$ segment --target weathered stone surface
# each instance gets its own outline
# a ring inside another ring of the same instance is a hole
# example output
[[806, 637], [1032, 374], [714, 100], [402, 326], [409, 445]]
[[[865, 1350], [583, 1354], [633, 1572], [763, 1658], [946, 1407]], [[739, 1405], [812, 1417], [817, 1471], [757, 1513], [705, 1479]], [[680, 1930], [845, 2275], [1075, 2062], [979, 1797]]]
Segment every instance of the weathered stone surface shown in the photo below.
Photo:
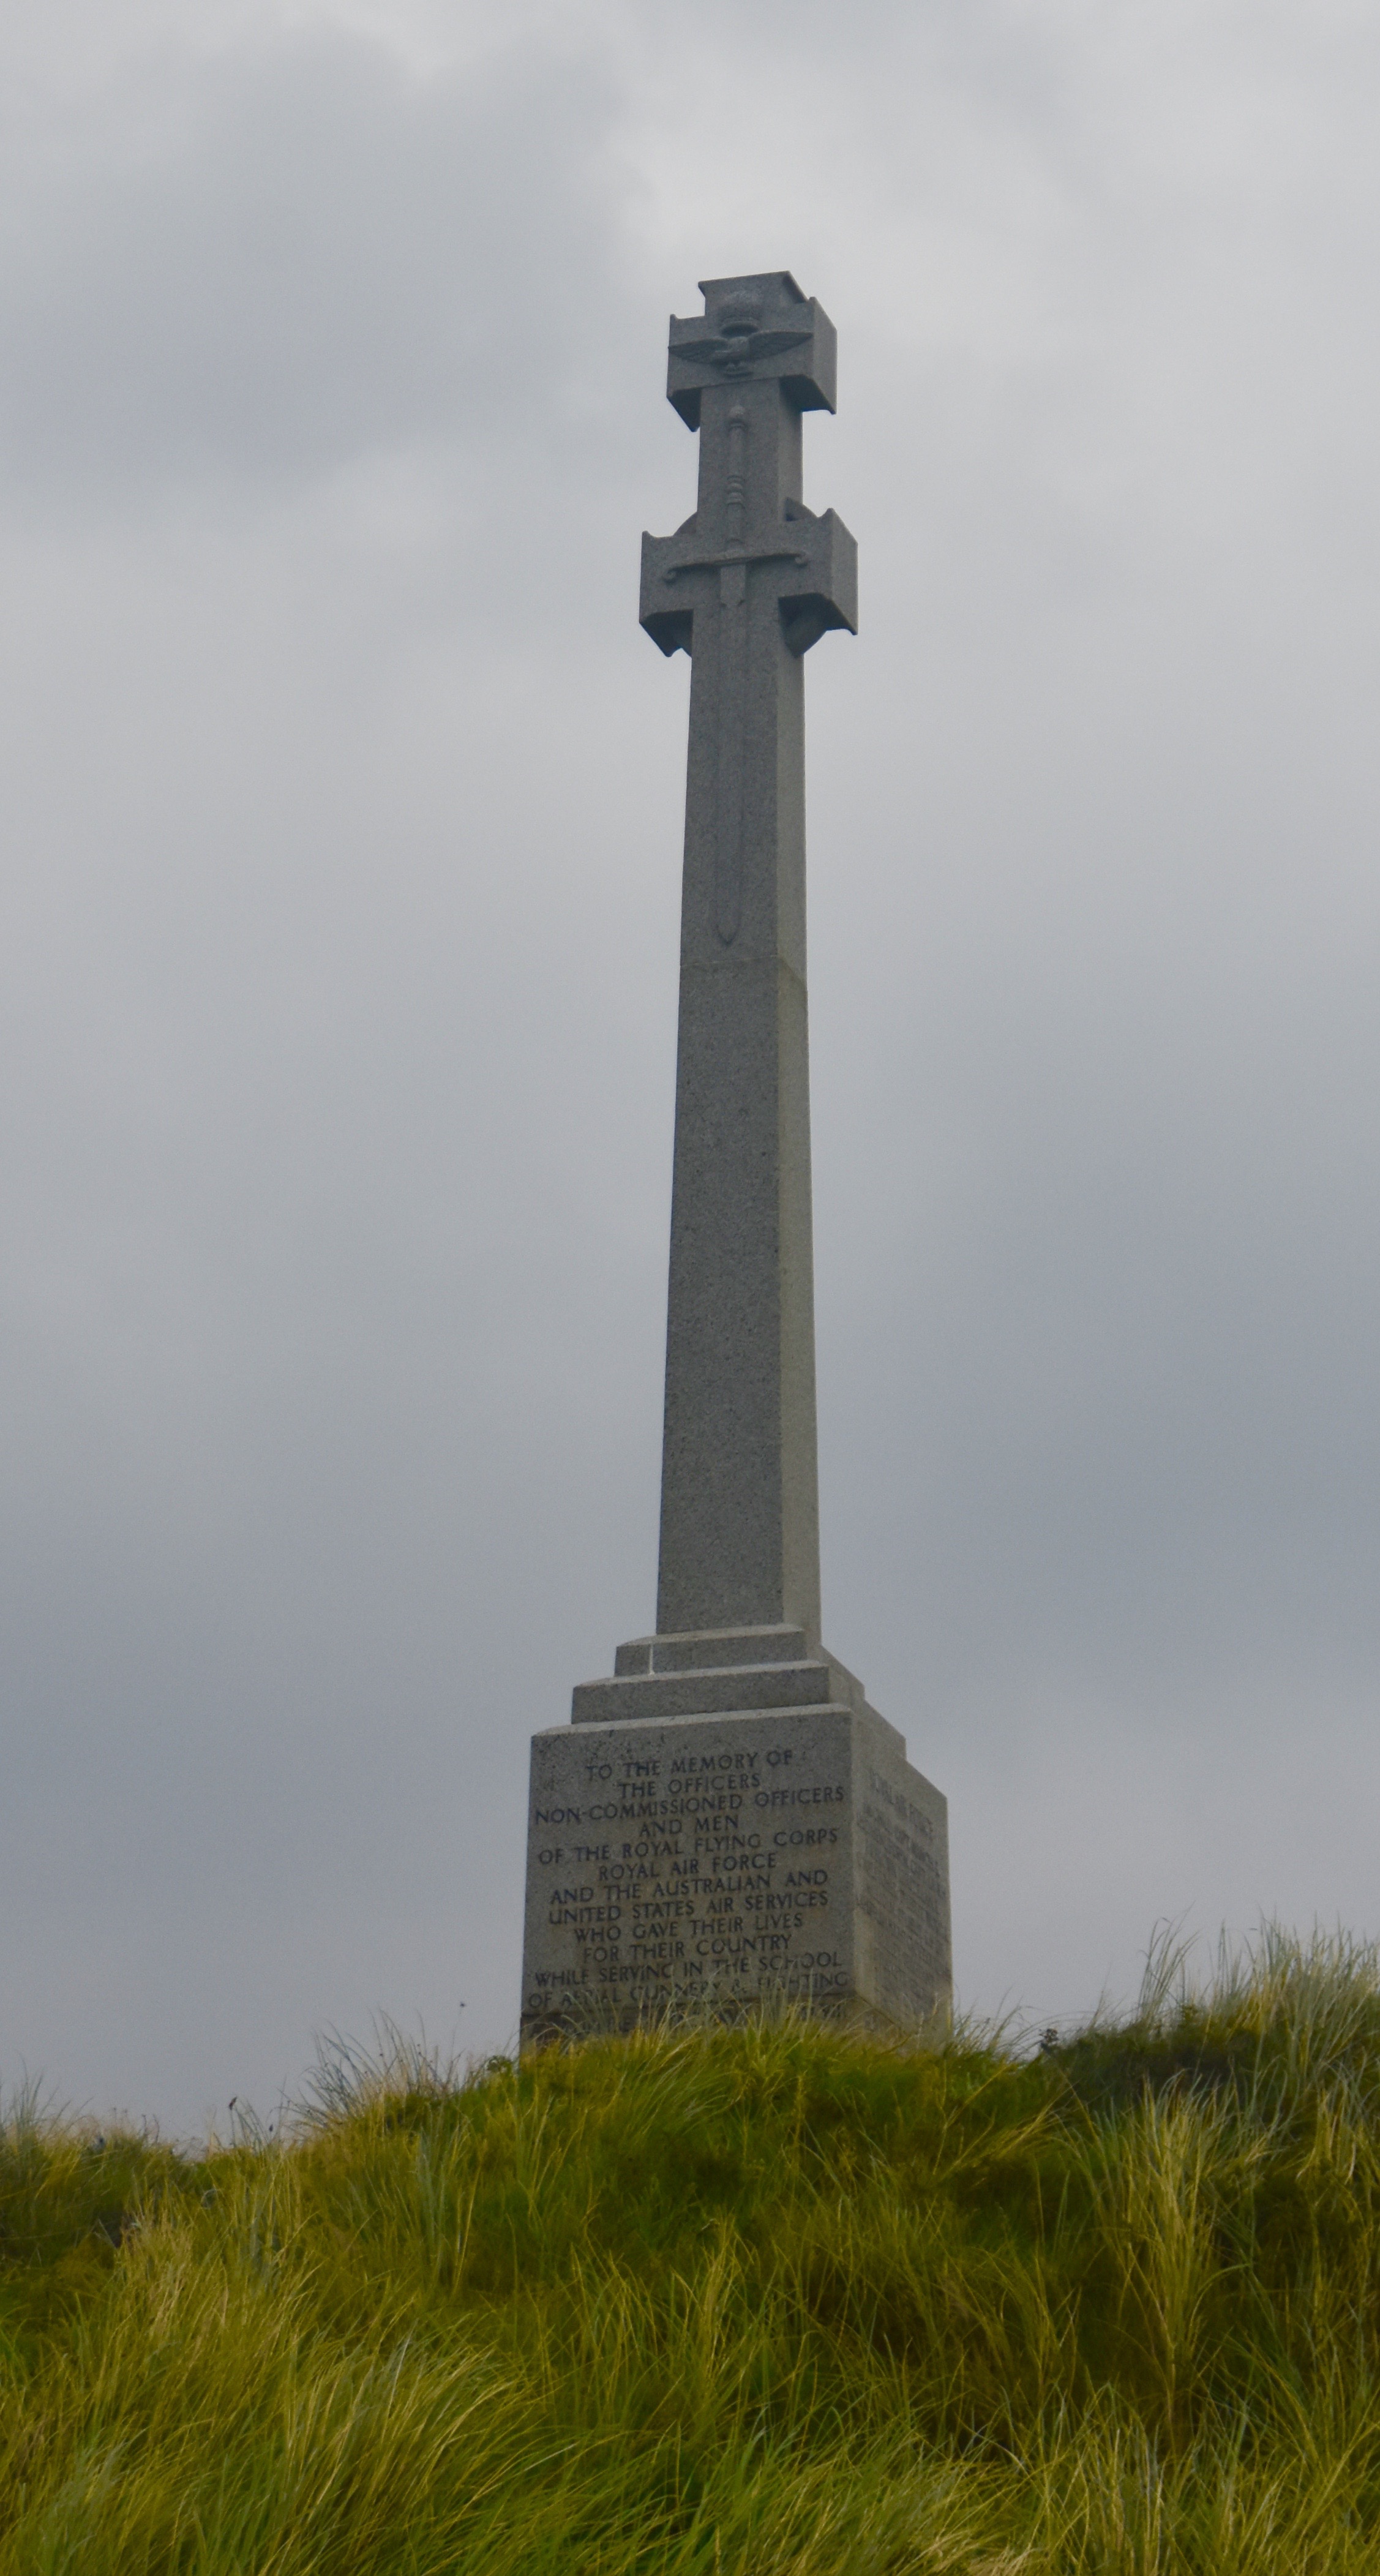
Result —
[[630, 1725], [565, 1727], [538, 1734], [532, 1742], [530, 1844], [522, 2016], [527, 2034], [632, 2019], [689, 2003], [728, 2008], [789, 1999], [872, 2013], [901, 2028], [943, 2027], [950, 1991], [946, 1801], [906, 1760], [903, 1739], [872, 1710], [828, 1706]]
[[856, 629], [856, 547], [832, 511], [816, 517], [802, 501], [801, 413], [834, 405], [835, 339], [828, 317], [782, 272], [706, 281], [704, 318], [671, 321], [668, 398], [701, 440], [697, 512], [670, 538], [643, 537], [641, 622], [662, 650], [692, 655], [657, 1630], [617, 1648], [614, 1675], [575, 1687], [571, 1727], [535, 1738], [523, 2022], [528, 2033], [705, 1997], [729, 2005], [785, 1994], [937, 2030], [950, 1997], [946, 1809], [852, 1676], [821, 1645], [805, 938], [803, 655], [830, 628]]

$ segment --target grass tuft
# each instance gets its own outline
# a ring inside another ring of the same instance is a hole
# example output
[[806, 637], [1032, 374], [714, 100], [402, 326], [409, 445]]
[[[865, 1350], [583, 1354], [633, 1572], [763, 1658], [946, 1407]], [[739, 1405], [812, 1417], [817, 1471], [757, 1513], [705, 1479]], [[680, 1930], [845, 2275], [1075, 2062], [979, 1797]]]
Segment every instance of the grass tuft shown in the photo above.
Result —
[[331, 2044], [298, 2122], [275, 2137], [241, 2121], [232, 2142], [191, 2159], [152, 2137], [85, 2132], [25, 2098], [0, 2128], [0, 2576], [354, 2576], [950, 2576], [1373, 2576], [1380, 2559], [1380, 1967], [1364, 1945], [1268, 1933], [1198, 1989], [1170, 1933], [1161, 1935], [1137, 2010], [1026, 2057], [970, 2031], [933, 2055], [797, 2017], [600, 2036], [462, 2073], [385, 2028], [370, 2054]]

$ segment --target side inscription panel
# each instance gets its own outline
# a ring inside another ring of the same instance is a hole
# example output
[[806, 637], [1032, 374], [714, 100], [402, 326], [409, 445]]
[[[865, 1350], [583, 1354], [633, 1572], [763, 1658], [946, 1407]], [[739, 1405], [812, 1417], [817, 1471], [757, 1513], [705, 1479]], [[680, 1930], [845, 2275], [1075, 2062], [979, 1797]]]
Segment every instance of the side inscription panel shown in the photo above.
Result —
[[855, 1761], [855, 1876], [857, 1893], [856, 1962], [860, 1985], [870, 2001], [900, 2026], [919, 2026], [950, 2013], [952, 1988], [947, 1803], [941, 1794], [901, 1756], [883, 1729], [860, 1720]]

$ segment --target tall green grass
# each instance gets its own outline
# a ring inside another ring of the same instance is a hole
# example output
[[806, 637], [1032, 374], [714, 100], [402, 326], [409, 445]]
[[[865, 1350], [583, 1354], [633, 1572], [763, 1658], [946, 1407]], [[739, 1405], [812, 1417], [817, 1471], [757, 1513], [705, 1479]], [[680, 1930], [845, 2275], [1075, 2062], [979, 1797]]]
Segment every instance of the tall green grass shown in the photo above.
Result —
[[0, 2576], [222, 2575], [497, 2576], [895, 2576], [917, 2572], [1373, 2576], [1380, 2567], [1380, 1972], [1371, 1951], [1273, 1936], [1196, 1997], [1162, 1959], [1138, 2015], [1026, 2060], [969, 2039], [925, 2055], [798, 2019], [598, 2038], [451, 2082], [409, 2051], [324, 2072], [314, 2113], [282, 2142], [245, 2137], [196, 2161], [128, 2136], [99, 2141], [20, 2109], [0, 2142]]

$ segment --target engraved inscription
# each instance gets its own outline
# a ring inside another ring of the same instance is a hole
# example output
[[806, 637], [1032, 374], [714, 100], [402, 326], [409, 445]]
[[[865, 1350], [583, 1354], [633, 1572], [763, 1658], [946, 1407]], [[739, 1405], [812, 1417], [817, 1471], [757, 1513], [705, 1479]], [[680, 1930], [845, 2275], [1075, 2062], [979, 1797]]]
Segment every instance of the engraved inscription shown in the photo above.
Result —
[[[524, 2009], [530, 2021], [592, 2003], [625, 2014], [694, 1997], [716, 2004], [748, 2003], [768, 1995], [819, 1999], [851, 1990], [848, 1926], [851, 1792], [843, 1728], [829, 1728], [833, 1743], [788, 1739], [778, 1719], [674, 1723], [655, 1729], [600, 1729], [593, 1738], [536, 1740]], [[540, 1795], [541, 1771], [560, 1777], [560, 1794]]]
[[947, 1825], [944, 1799], [906, 1762], [900, 1739], [870, 1712], [831, 1707], [559, 1728], [533, 1739], [523, 2020], [529, 2032], [633, 2017], [691, 2002], [727, 2009], [780, 1998], [879, 2011], [901, 2027], [927, 2026], [948, 1999]]
[[949, 1901], [946, 1855], [934, 1821], [917, 1799], [869, 1765], [864, 1774], [858, 1808], [859, 1910], [875, 1928], [874, 1966], [879, 2004], [897, 2020], [924, 2018], [950, 1986]]

